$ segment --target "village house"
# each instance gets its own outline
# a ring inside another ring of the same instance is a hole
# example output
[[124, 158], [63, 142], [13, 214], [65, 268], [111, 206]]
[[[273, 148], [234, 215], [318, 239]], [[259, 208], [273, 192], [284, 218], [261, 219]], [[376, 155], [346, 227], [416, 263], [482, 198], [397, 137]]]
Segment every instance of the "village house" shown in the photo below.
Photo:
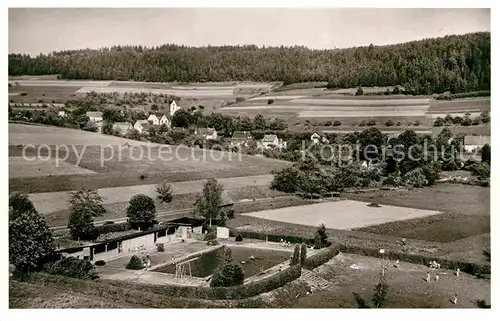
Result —
[[61, 110], [59, 111], [58, 112], [58, 116], [62, 117], [66, 117], [67, 113], [66, 115], [66, 111], [62, 110]]
[[253, 136], [252, 136], [250, 131], [235, 131], [232, 136], [231, 141], [231, 145], [234, 146], [242, 147], [247, 147], [249, 142], [253, 140]]
[[179, 134], [183, 133], [187, 133], [189, 132], [188, 129], [187, 129], [183, 127], [173, 127], [171, 131], [174, 133]]
[[312, 144], [316, 144], [319, 143], [321, 136], [316, 132], [315, 132], [310, 136], [310, 140], [314, 143]]
[[101, 112], [90, 111], [86, 113], [86, 115], [89, 119], [89, 121], [97, 123], [101, 123], [103, 121], [102, 112]]
[[113, 124], [113, 131], [115, 131], [119, 133], [121, 135], [125, 135], [130, 130], [132, 130], [133, 126], [128, 122], [117, 122]]
[[217, 131], [213, 128], [198, 128], [195, 134], [197, 134], [201, 139], [206, 140], [216, 140], [218, 136], [217, 135]]
[[277, 135], [265, 135], [263, 139], [261, 140], [260, 144], [263, 148], [267, 149], [272, 148], [277, 148], [279, 149], [286, 148], [286, 142], [285, 142], [277, 137]]
[[133, 127], [140, 133], [147, 132], [147, 130], [153, 126], [148, 120], [137, 120]]
[[467, 152], [473, 152], [477, 150], [479, 150], [486, 144], [491, 144], [490, 141], [490, 136], [478, 136], [466, 135], [464, 138], [464, 150]]
[[168, 127], [170, 128], [171, 124], [170, 119], [165, 114], [161, 113], [151, 113], [148, 118], [147, 120], [151, 122], [153, 125], [157, 125], [159, 126], [164, 124]]
[[174, 99], [170, 104], [169, 109], [170, 109], [169, 112], [170, 116], [172, 117], [175, 113], [176, 112], [182, 108], [176, 104], [178, 103], [176, 103]]

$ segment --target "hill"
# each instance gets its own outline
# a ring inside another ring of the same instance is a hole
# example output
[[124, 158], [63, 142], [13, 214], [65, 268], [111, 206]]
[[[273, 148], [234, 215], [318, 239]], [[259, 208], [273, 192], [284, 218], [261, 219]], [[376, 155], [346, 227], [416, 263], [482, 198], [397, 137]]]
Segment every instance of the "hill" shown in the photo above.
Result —
[[9, 76], [59, 74], [66, 79], [129, 80], [155, 82], [211, 82], [247, 80], [258, 81], [282, 81], [286, 84], [301, 82], [326, 81], [331, 88], [347, 88], [359, 86], [384, 86], [403, 85], [407, 91], [417, 94], [441, 93], [445, 91], [460, 92], [490, 89], [490, 32], [463, 34], [385, 46], [370, 46], [328, 50], [313, 50], [303, 47], [283, 47], [231, 46], [189, 47], [170, 44], [152, 48], [137, 46], [120, 46], [95, 50], [62, 51], [35, 57], [18, 54], [9, 54]]

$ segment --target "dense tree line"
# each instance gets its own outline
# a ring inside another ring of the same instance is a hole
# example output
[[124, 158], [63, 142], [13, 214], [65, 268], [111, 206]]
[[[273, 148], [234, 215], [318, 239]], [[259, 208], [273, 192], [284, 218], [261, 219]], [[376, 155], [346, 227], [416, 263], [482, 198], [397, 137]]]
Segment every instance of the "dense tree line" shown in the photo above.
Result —
[[59, 74], [66, 79], [126, 80], [167, 82], [171, 81], [194, 82], [251, 80], [256, 81], [282, 81], [286, 84], [300, 82], [327, 81], [332, 88], [347, 88], [359, 86], [387, 86], [402, 85], [407, 92], [419, 94], [441, 93], [447, 91], [455, 93], [490, 89], [490, 32], [482, 32], [463, 35], [456, 35], [385, 46], [370, 46], [328, 50], [313, 50], [300, 46], [290, 47], [224, 46], [213, 46], [197, 48], [168, 44], [157, 47], [121, 46], [91, 50], [62, 51], [34, 57], [20, 54], [9, 54], [9, 76], [24, 75]]

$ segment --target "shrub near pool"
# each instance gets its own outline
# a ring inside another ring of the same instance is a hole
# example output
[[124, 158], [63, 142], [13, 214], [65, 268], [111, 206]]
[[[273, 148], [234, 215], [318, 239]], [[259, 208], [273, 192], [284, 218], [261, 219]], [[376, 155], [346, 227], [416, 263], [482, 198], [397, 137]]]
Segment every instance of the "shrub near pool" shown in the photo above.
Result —
[[138, 256], [134, 255], [135, 256], [132, 256], [129, 262], [126, 266], [127, 269], [135, 270], [139, 270], [143, 268], [143, 265], [141, 260]]
[[163, 295], [173, 297], [179, 297], [203, 299], [211, 300], [218, 299], [227, 299], [232, 300], [249, 298], [267, 292], [271, 291], [299, 278], [301, 274], [301, 269], [300, 265], [284, 268], [282, 271], [257, 281], [247, 283], [239, 286], [229, 287], [200, 287], [173, 285], [147, 285], [124, 281], [104, 280], [103, 282], [116, 285], [129, 286], [135, 290], [148, 291], [159, 295]]

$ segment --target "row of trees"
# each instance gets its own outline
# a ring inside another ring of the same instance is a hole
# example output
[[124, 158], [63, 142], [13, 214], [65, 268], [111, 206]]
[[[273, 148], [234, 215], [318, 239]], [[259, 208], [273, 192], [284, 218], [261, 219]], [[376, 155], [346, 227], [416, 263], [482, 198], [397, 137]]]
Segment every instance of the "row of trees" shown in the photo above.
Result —
[[452, 117], [449, 113], [445, 118], [437, 117], [433, 124], [435, 127], [439, 127], [451, 125], [466, 126], [485, 124], [489, 124], [491, 120], [490, 113], [484, 110], [479, 116], [473, 119], [471, 118], [471, 114], [467, 112], [463, 117], [458, 116]]
[[448, 91], [455, 93], [490, 89], [490, 32], [464, 34], [384, 46], [369, 46], [327, 50], [312, 50], [302, 46], [286, 47], [229, 46], [189, 47], [170, 44], [157, 47], [121, 46], [91, 50], [61, 51], [46, 55], [41, 54], [35, 57], [19, 54], [9, 54], [9, 76], [26, 75], [60, 74], [63, 79], [128, 80], [163, 82], [178, 81], [182, 82], [235, 81], [242, 80], [265, 81], [282, 81], [286, 84], [301, 82], [327, 81], [330, 88], [350, 88], [358, 86], [387, 86], [402, 85], [407, 92], [418, 94], [442, 93]]

